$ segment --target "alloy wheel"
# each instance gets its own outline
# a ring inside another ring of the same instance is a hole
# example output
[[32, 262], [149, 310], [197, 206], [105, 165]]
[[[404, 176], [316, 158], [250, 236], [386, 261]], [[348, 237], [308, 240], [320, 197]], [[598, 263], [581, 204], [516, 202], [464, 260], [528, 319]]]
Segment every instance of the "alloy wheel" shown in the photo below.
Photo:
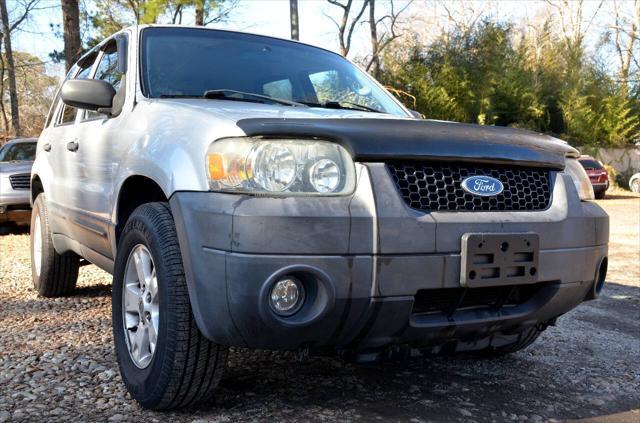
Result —
[[159, 303], [158, 286], [155, 266], [149, 250], [143, 244], [139, 244], [134, 247], [129, 255], [126, 265], [122, 299], [122, 310], [125, 334], [125, 338], [130, 356], [134, 364], [139, 368], [146, 368], [151, 362], [157, 345], [159, 321]]

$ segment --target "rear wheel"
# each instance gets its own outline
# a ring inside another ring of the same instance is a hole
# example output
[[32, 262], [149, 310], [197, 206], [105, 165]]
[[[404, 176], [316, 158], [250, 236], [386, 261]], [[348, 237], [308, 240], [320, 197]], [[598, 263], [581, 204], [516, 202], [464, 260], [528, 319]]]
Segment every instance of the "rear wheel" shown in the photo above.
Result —
[[637, 178], [632, 181], [630, 185], [631, 191], [638, 193], [640, 193], [640, 178]]
[[34, 287], [42, 297], [52, 297], [65, 296], [73, 293], [77, 281], [80, 258], [73, 253], [59, 254], [54, 249], [46, 204], [45, 194], [41, 193], [35, 200], [31, 218], [31, 252], [32, 276]]
[[130, 217], [123, 231], [117, 253], [113, 283], [112, 314], [115, 348], [121, 374], [128, 391], [142, 406], [151, 409], [170, 409], [184, 407], [211, 398], [221, 378], [226, 364], [227, 348], [211, 342], [201, 334], [196, 324], [191, 309], [180, 251], [172, 215], [167, 203], [150, 203], [138, 207]]
[[595, 198], [598, 199], [604, 199], [606, 195], [606, 191], [604, 190], [602, 191], [595, 192]]

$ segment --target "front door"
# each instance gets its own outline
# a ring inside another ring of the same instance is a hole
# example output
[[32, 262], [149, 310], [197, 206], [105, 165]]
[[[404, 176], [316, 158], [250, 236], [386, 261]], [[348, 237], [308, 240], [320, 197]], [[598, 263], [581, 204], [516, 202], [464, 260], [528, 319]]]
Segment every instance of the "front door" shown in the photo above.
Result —
[[124, 102], [123, 74], [118, 63], [118, 48], [115, 40], [105, 44], [101, 49], [93, 78], [103, 80], [113, 85], [116, 90], [112, 115], [85, 110], [80, 111], [75, 133], [77, 148], [71, 167], [76, 178], [71, 187], [73, 191], [72, 199], [74, 208], [79, 211], [76, 218], [84, 233], [82, 244], [108, 258], [113, 258], [108, 238], [112, 200], [111, 195], [116, 173], [122, 158], [116, 142], [121, 122], [118, 109]]

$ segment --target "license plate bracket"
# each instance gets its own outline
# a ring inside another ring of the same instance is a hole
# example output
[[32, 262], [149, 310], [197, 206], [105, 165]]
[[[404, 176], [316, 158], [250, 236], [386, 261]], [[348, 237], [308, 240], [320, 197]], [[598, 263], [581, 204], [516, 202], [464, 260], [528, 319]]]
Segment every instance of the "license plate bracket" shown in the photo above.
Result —
[[538, 282], [539, 235], [535, 233], [465, 233], [461, 239], [461, 266], [460, 285], [471, 288], [475, 287], [526, 284]]

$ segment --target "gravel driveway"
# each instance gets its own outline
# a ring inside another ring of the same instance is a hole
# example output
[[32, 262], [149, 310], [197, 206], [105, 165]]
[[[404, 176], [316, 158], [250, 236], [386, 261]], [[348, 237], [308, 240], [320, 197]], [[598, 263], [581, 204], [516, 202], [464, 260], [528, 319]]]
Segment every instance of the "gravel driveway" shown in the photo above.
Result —
[[0, 421], [196, 421], [376, 421], [548, 421], [597, 417], [611, 421], [640, 421], [640, 239], [640, 198], [626, 194], [599, 202], [611, 215], [610, 269], [607, 286], [600, 300], [586, 303], [559, 319], [558, 326], [549, 328], [532, 348], [499, 360], [479, 360], [466, 357], [421, 359], [403, 363], [357, 366], [330, 358], [312, 358], [298, 363], [291, 354], [260, 351], [234, 350], [230, 356], [229, 368], [214, 402], [196, 409], [166, 414], [144, 411], [127, 396], [115, 363], [110, 323], [110, 276], [93, 266], [82, 267], [77, 296], [61, 299], [39, 299], [31, 289], [28, 233], [0, 236]]

